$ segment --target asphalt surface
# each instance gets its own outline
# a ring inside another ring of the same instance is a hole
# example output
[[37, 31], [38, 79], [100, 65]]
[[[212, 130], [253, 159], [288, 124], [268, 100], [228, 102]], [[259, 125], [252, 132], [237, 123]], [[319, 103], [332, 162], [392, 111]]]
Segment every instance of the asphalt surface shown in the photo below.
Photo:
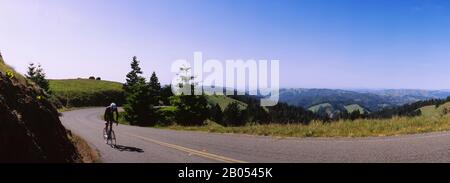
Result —
[[394, 137], [368, 138], [283, 138], [230, 134], [218, 134], [202, 132], [192, 132], [165, 130], [121, 125], [113, 127], [117, 137], [117, 147], [111, 147], [105, 143], [102, 134], [104, 123], [100, 118], [105, 108], [90, 108], [63, 113], [61, 119], [65, 127], [86, 140], [94, 149], [98, 150], [101, 157], [101, 162], [111, 163], [234, 163], [323, 163], [354, 162], [358, 163], [371, 162], [379, 163], [440, 162], [450, 162], [450, 132], [444, 132]]

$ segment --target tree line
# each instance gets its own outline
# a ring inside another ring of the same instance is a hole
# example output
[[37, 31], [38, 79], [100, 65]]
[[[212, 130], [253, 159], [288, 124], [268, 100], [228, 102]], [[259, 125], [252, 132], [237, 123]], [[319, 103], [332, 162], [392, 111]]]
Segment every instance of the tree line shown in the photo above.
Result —
[[[266, 124], [273, 123], [280, 123], [284, 124], [291, 123], [298, 123], [307, 124], [316, 118], [314, 113], [301, 107], [292, 106], [284, 103], [280, 103], [272, 107], [261, 107], [259, 97], [246, 95], [242, 96], [235, 95], [229, 96], [243, 103], [232, 102], [222, 110], [219, 104], [213, 105], [209, 104], [207, 98], [204, 94], [198, 95], [173, 95], [171, 85], [161, 87], [161, 86], [154, 71], [149, 81], [142, 76], [143, 72], [139, 65], [139, 62], [135, 56], [130, 65], [132, 70], [126, 75], [127, 81], [124, 85], [126, 103], [124, 107], [125, 111], [125, 119], [133, 125], [167, 125], [175, 122], [179, 125], [204, 125], [206, 120], [209, 119], [225, 126], [241, 126], [250, 123]], [[180, 68], [178, 75], [180, 80], [176, 88], [188, 88], [192, 94], [196, 87], [201, 87], [194, 82], [195, 76], [189, 75], [190, 68]], [[168, 110], [168, 106], [172, 106], [174, 110]]]

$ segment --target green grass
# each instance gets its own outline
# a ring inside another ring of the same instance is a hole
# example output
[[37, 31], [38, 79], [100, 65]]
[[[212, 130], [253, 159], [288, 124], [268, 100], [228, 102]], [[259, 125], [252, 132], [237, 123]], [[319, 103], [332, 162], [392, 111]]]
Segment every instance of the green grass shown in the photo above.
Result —
[[324, 104], [320, 104], [312, 106], [309, 108], [307, 109], [309, 110], [315, 113], [316, 113], [318, 112], [320, 108], [333, 108], [331, 104], [329, 103], [322, 103]]
[[435, 109], [437, 108], [433, 105], [434, 106], [426, 106], [419, 109], [422, 113], [423, 116], [426, 116], [431, 117], [435, 115], [436, 115], [436, 114], [439, 110], [440, 109]]
[[122, 91], [122, 84], [117, 82], [105, 81], [92, 80], [86, 79], [69, 79], [65, 80], [49, 80], [50, 82], [50, 87], [53, 92], [60, 93], [73, 93], [84, 92], [89, 93], [107, 90]]
[[204, 126], [187, 127], [178, 125], [173, 125], [166, 127], [158, 127], [161, 128], [177, 130], [200, 131], [220, 133], [228, 133], [245, 134], [269, 136], [290, 137], [367, 137], [392, 136], [441, 131], [446, 131], [450, 130], [450, 115], [442, 112], [445, 108], [450, 109], [450, 102], [444, 105], [433, 109], [426, 107], [428, 114], [415, 117], [395, 117], [391, 119], [379, 119], [375, 120], [367, 119], [360, 119], [353, 121], [340, 121], [332, 123], [324, 123], [317, 121], [315, 121], [308, 125], [292, 124], [285, 125], [279, 124], [260, 125], [254, 124], [241, 127], [225, 127], [213, 122], [209, 122]]
[[83, 79], [69, 79], [65, 80], [49, 80], [50, 84], [50, 89], [56, 97], [60, 102], [60, 107], [62, 106], [67, 108], [76, 107], [99, 106], [105, 106], [112, 102], [120, 104], [124, 102], [124, 98], [123, 93], [122, 84], [117, 82]]
[[364, 108], [357, 104], [351, 104], [353, 105], [349, 105], [345, 106], [345, 109], [350, 113], [354, 112], [355, 111], [359, 111], [362, 115], [365, 111], [366, 113], [366, 110]]
[[222, 95], [213, 95], [211, 96], [206, 96], [208, 102], [211, 106], [215, 106], [216, 104], [220, 104], [219, 105], [223, 111], [230, 103], [237, 102], [242, 110], [246, 109], [248, 105], [242, 102], [226, 96]]

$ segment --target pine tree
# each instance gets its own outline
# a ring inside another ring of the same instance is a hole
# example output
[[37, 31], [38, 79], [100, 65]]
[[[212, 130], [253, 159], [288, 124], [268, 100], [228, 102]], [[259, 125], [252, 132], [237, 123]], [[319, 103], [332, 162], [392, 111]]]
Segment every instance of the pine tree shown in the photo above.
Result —
[[35, 80], [36, 76], [36, 66], [34, 66], [34, 63], [30, 63], [28, 67], [28, 70], [26, 75], [25, 75], [27, 79], [29, 79], [33, 81]]
[[161, 84], [159, 82], [158, 77], [157, 77], [155, 72], [153, 72], [148, 85], [149, 85], [150, 93], [152, 99], [151, 99], [152, 104], [156, 106], [157, 105], [159, 105], [159, 101], [161, 97]]
[[167, 85], [165, 86], [161, 89], [160, 96], [161, 97], [160, 100], [162, 101], [163, 105], [170, 105], [170, 97], [172, 97], [173, 96], [172, 89], [171, 85]]
[[191, 94], [183, 94], [179, 96], [175, 96], [171, 97], [171, 101], [172, 105], [176, 106], [177, 108], [175, 116], [177, 123], [183, 125], [203, 125], [208, 116], [208, 104], [206, 98], [203, 94], [201, 95], [193, 95], [196, 84], [194, 81], [195, 77], [188, 74], [189, 68], [180, 68], [179, 76], [181, 81], [178, 86], [181, 88], [185, 87], [189, 90], [190, 89]]
[[133, 57], [133, 60], [130, 65], [132, 70], [127, 75], [127, 82], [124, 86], [125, 95], [126, 99], [126, 104], [124, 105], [125, 115], [125, 119], [130, 122], [131, 125], [141, 125], [141, 126], [154, 124], [156, 122], [152, 120], [154, 110], [150, 98], [150, 89], [148, 85], [145, 80], [145, 78], [141, 76], [142, 72], [139, 66], [139, 62], [136, 57]]
[[30, 63], [28, 69], [26, 76], [27, 79], [29, 79], [35, 83], [41, 88], [48, 94], [51, 94], [49, 82], [46, 78], [46, 75], [41, 65], [39, 63], [37, 67], [33, 64], [35, 63]]
[[250, 102], [248, 104], [247, 110], [246, 108], [244, 115], [245, 115], [245, 120], [247, 120], [249, 122], [254, 122], [262, 124], [262, 123], [266, 123], [270, 122], [270, 117], [268, 112], [262, 107], [258, 104], [258, 103]]
[[145, 83], [145, 78], [139, 75], [143, 74], [143, 73], [139, 65], [139, 61], [135, 55], [131, 63], [131, 69], [132, 69], [126, 76], [126, 84], [124, 85], [124, 89], [126, 92], [130, 92], [131, 88], [135, 85], [139, 83]]
[[354, 110], [354, 111], [350, 113], [350, 118], [351, 120], [355, 120], [359, 118], [361, 116], [361, 112], [358, 110]]
[[245, 119], [244, 118], [243, 113], [240, 108], [238, 103], [237, 102], [233, 102], [226, 107], [223, 113], [223, 116], [224, 124], [228, 126], [239, 126], [244, 124], [245, 123]]
[[223, 113], [221, 108], [219, 104], [217, 104], [211, 108], [210, 115], [211, 120], [213, 120], [213, 121], [218, 123], [222, 123], [223, 119]]
[[350, 118], [350, 114], [349, 113], [346, 109], [342, 109], [340, 115], [341, 119], [349, 119]]

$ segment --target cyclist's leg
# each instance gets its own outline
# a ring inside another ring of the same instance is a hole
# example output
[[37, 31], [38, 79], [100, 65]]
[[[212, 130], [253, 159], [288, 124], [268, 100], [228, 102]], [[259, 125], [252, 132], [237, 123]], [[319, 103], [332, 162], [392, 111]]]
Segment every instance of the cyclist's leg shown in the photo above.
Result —
[[105, 124], [106, 139], [107, 137], [108, 139], [110, 135], [109, 130], [109, 121], [106, 121]]
[[108, 126], [109, 122], [107, 121], [105, 121], [105, 130], [108, 131]]
[[104, 135], [106, 139], [108, 136], [108, 123], [109, 122], [105, 121], [105, 126], [103, 132], [104, 130]]
[[114, 130], [112, 129], [113, 127], [113, 121], [110, 121], [109, 123], [110, 127], [110, 131]]

